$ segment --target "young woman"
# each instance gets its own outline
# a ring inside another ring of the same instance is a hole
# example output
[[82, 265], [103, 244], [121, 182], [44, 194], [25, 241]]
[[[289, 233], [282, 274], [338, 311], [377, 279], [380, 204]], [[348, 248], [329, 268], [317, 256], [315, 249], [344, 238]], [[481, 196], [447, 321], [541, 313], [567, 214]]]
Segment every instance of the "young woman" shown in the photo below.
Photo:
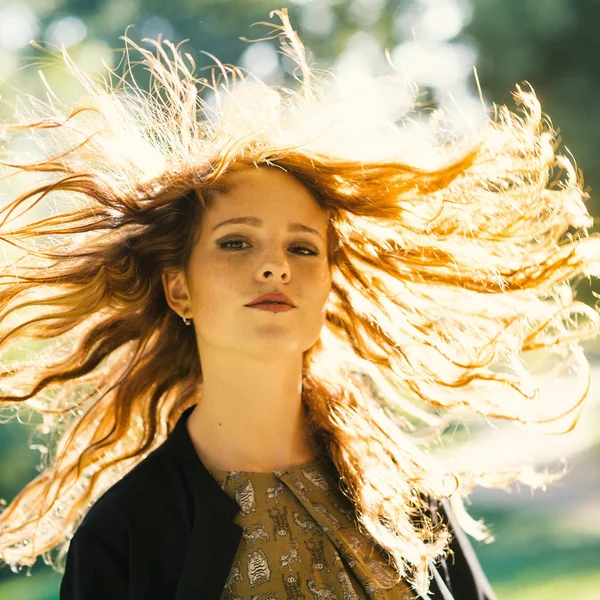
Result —
[[567, 158], [555, 154], [555, 138], [532, 92], [518, 91], [522, 117], [502, 107], [466, 146], [449, 136], [428, 145], [427, 130], [379, 113], [374, 98], [359, 111], [345, 109], [353, 99], [325, 99], [326, 77], [317, 82], [284, 10], [279, 12], [282, 51], [297, 62], [303, 77], [298, 91], [268, 86], [230, 66], [218, 65], [223, 81], [195, 78], [193, 60], [168, 42], [154, 44], [156, 53], [134, 45], [153, 77], [150, 94], [123, 78], [115, 89], [99, 86], [63, 56], [89, 94], [64, 113], [52, 102], [32, 101], [30, 112], [3, 126], [4, 144], [29, 133], [43, 151], [35, 160], [18, 160], [15, 147], [3, 161], [6, 177], [37, 173], [36, 182], [1, 209], [1, 239], [24, 254], [2, 270], [0, 349], [13, 349], [23, 340], [39, 340], [33, 360], [3, 360], [1, 405], [33, 410], [43, 416], [42, 433], [57, 437], [45, 469], [0, 514], [0, 558], [14, 568], [32, 564], [39, 555], [62, 572], [60, 600], [196, 600], [289, 598], [494, 599], [464, 531], [479, 540], [491, 537], [484, 525], [470, 518], [463, 505], [474, 485], [503, 486], [515, 480], [541, 486], [553, 478], [524, 467], [505, 471], [465, 468], [440, 452], [445, 428], [471, 415], [568, 430], [576, 421], [587, 389], [556, 406], [540, 397], [521, 354], [545, 349], [590, 371], [577, 341], [598, 335], [597, 311], [574, 299], [568, 280], [592, 273], [600, 255], [578, 174]]

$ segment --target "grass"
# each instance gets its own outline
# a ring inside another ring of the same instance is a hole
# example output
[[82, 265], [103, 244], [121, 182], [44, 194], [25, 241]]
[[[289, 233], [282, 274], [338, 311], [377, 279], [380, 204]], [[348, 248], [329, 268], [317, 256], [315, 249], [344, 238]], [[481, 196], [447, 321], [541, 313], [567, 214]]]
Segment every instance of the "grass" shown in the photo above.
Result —
[[491, 544], [473, 544], [482, 565], [499, 600], [595, 600], [600, 598], [600, 537], [597, 532], [585, 528], [585, 520], [577, 524], [563, 507], [558, 506], [554, 509], [542, 511], [534, 508], [516, 511], [472, 511], [474, 515], [483, 517], [495, 533], [496, 541]]
[[597, 566], [594, 570], [578, 573], [566, 574], [541, 580], [535, 574], [530, 578], [517, 579], [508, 583], [501, 583], [493, 586], [499, 600], [598, 600], [600, 591], [600, 571]]

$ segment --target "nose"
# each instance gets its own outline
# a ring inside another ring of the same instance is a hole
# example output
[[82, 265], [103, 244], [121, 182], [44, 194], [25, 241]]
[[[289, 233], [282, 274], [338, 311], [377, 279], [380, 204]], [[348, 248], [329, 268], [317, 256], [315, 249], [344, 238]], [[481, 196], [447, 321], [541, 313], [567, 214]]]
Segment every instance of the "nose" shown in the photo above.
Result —
[[258, 268], [257, 276], [260, 281], [264, 281], [272, 277], [276, 280], [289, 281], [291, 274], [288, 261], [284, 253], [277, 253], [273, 254], [270, 254], [269, 257], [262, 261]]

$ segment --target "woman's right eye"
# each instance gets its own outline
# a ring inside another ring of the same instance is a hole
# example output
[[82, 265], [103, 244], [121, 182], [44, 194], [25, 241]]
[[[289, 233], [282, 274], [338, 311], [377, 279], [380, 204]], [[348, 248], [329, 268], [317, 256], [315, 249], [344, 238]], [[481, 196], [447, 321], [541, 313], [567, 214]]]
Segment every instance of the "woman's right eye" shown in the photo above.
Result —
[[231, 248], [227, 245], [232, 244], [241, 244], [248, 243], [243, 240], [229, 240], [219, 244], [220, 248], [229, 247], [225, 249], [244, 249], [242, 248]]

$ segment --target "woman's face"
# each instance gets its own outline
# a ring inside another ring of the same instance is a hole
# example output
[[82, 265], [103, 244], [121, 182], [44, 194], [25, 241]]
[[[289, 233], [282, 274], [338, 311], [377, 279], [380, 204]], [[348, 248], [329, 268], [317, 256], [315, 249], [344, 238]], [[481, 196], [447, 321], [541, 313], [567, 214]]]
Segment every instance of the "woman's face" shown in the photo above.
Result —
[[[331, 288], [331, 279], [327, 253], [327, 233], [328, 217], [305, 186], [292, 176], [278, 168], [264, 167], [259, 169], [250, 168], [230, 173], [226, 179], [232, 188], [226, 192], [217, 193], [205, 211], [199, 238], [193, 250], [187, 272], [187, 287], [190, 300], [185, 317], [192, 317], [198, 341], [200, 355], [210, 347], [257, 356], [280, 359], [287, 355], [301, 354], [316, 343], [325, 320], [327, 299]], [[296, 308], [283, 312], [271, 312], [245, 306], [259, 296], [271, 292], [282, 292], [291, 299]], [[255, 223], [223, 223], [236, 218], [251, 218]], [[315, 231], [299, 228], [292, 229], [295, 224]]]

